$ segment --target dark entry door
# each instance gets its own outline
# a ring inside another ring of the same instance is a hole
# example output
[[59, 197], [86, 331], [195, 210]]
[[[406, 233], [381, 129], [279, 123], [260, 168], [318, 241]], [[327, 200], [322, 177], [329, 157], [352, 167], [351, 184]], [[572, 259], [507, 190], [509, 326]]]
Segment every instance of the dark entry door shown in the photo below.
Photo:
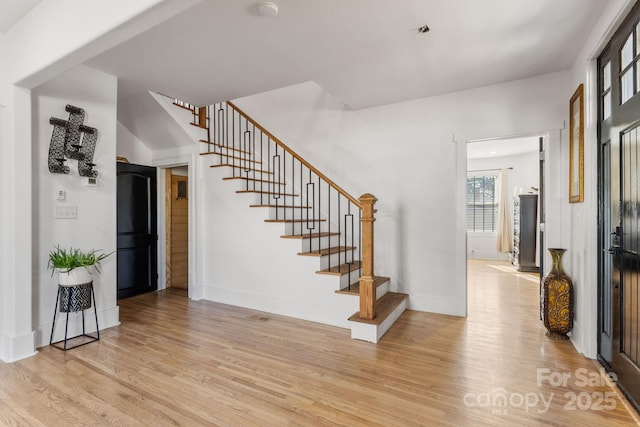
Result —
[[118, 298], [124, 298], [155, 290], [157, 289], [157, 218], [156, 185], [156, 169], [151, 167], [122, 163], [117, 163], [117, 280]]
[[610, 44], [599, 58], [599, 173], [600, 224], [599, 301], [599, 357], [616, 375], [620, 386], [636, 406], [640, 401], [640, 168], [640, 28], [637, 23], [640, 16], [640, 3], [632, 10], [612, 39]]

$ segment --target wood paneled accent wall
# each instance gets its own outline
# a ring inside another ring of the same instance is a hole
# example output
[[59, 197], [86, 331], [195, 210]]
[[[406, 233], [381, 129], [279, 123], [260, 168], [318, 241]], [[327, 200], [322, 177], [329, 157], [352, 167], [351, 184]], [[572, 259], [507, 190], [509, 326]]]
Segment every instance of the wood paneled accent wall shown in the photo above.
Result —
[[[173, 174], [171, 169], [167, 169], [166, 174], [166, 275], [167, 287], [184, 288], [188, 288], [188, 177], [180, 175]], [[182, 187], [183, 191], [179, 191], [178, 186]]]

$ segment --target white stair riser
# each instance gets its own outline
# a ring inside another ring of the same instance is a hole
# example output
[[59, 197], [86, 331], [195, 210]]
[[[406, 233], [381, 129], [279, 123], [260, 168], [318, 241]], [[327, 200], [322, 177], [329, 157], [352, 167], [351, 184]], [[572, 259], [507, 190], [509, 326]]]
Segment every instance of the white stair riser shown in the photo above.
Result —
[[208, 154], [215, 162], [227, 164], [232, 164], [239, 168], [248, 168], [268, 170], [263, 163], [255, 163], [262, 161], [258, 158], [252, 158], [251, 156], [236, 150], [244, 150], [244, 148], [236, 146], [235, 150], [230, 148], [228, 149], [215, 146], [211, 146], [211, 152], [216, 154]]
[[[231, 180], [226, 180], [226, 182], [233, 184], [233, 189], [237, 191], [255, 190], [256, 191], [270, 191], [270, 185], [266, 182], [254, 181], [250, 180], [238, 179]], [[267, 175], [261, 176], [257, 173], [255, 179], [260, 180], [262, 179], [267, 180], [270, 178]], [[249, 177], [253, 178], [252, 176]]]
[[[379, 299], [383, 296], [388, 292], [390, 291], [389, 281], [388, 281], [383, 284], [377, 287], [376, 292], [376, 298]], [[341, 288], [341, 290], [346, 291], [350, 290], [348, 286]], [[356, 281], [351, 284], [353, 285], [358, 282], [357, 281], [356, 279]]]
[[349, 286], [350, 282], [352, 284], [358, 281], [361, 273], [359, 268], [358, 270], [354, 270], [349, 274], [344, 274], [340, 276], [340, 289], [343, 289]]
[[292, 207], [284, 208], [274, 208], [272, 207], [268, 209], [268, 219], [289, 219], [293, 218], [298, 219], [307, 218], [307, 216], [312, 217], [312, 213], [310, 208], [290, 208]]
[[[308, 223], [306, 222], [302, 222], [284, 223], [284, 235], [299, 234], [305, 234], [310, 232], [313, 233], [324, 232], [326, 228], [326, 222], [312, 222]], [[313, 228], [309, 232], [308, 226]]]
[[379, 325], [374, 325], [358, 322], [350, 322], [351, 326], [351, 337], [354, 339], [358, 339], [375, 343], [377, 343], [380, 339], [390, 328], [406, 309], [407, 303], [406, 299]]
[[[376, 292], [376, 299], [379, 299], [386, 294], [386, 293], [390, 291], [390, 281], [387, 281], [381, 285], [377, 287]], [[348, 286], [343, 287], [345, 288], [341, 288], [341, 290], [347, 290]], [[356, 280], [351, 284], [355, 284], [358, 280]]]
[[[339, 290], [346, 291], [354, 290], [354, 288], [353, 287], [350, 289], [348, 285], [343, 287]], [[352, 287], [353, 286], [358, 282], [358, 279], [353, 277], [353, 274], [352, 277]]]
[[234, 156], [239, 156], [231, 151], [230, 150], [228, 158], [225, 152], [224, 155], [219, 155], [219, 150], [217, 147], [213, 154], [207, 154], [205, 155], [208, 161], [212, 165], [230, 165], [227, 167], [231, 168], [231, 164], [236, 169], [235, 176], [245, 176], [254, 177], [253, 175], [254, 171], [251, 169], [256, 169], [255, 174], [256, 174], [255, 178], [259, 178], [260, 170], [269, 170], [264, 168], [262, 164], [247, 161], [246, 163], [242, 160], [231, 158]]
[[[283, 205], [300, 204], [300, 198], [298, 197], [291, 196], [288, 194], [294, 194], [288, 190], [282, 189], [281, 191], [287, 195], [268, 194], [262, 193], [254, 193], [254, 204], [266, 204], [275, 205], [277, 201], [277, 204]], [[276, 193], [281, 190], [275, 189]], [[268, 191], [274, 191], [272, 190], [265, 190]]]
[[356, 249], [352, 251], [350, 250], [337, 253], [320, 257], [320, 269], [322, 270], [352, 261], [353, 259], [358, 257], [357, 247]]
[[317, 237], [310, 239], [302, 239], [301, 252], [309, 252], [313, 250], [317, 250], [319, 248], [324, 248], [337, 246], [339, 243], [340, 236], [331, 236]]
[[[306, 222], [307, 217], [299, 218], [305, 221], [293, 223], [286, 223], [285, 234], [313, 234], [321, 232], [329, 231], [329, 225], [328, 221], [311, 221], [312, 217], [309, 218], [310, 221]], [[341, 232], [340, 241], [338, 244], [349, 246], [357, 246], [359, 242], [357, 238], [353, 238], [347, 235], [345, 240], [344, 229], [338, 230], [338, 226], [331, 224], [330, 232]], [[288, 209], [288, 214], [291, 212]], [[313, 227], [310, 229], [306, 227]]]
[[390, 281], [387, 281], [381, 285], [377, 287], [376, 292], [376, 299], [379, 299], [387, 293], [390, 289]]
[[[212, 168], [215, 169], [221, 169], [226, 171], [227, 177], [238, 177], [255, 179], [260, 180], [271, 181], [274, 179], [273, 174], [260, 172], [259, 167], [253, 167], [250, 169], [258, 169], [255, 171], [251, 170], [247, 171], [244, 167], [237, 165], [234, 167], [230, 166], [224, 161], [220, 162], [220, 156], [212, 155], [207, 155], [206, 157], [209, 161], [207, 162], [210, 166], [224, 164], [228, 166]], [[264, 181], [263, 186], [266, 190], [268, 183]], [[236, 180], [242, 182], [245, 180]], [[236, 181], [235, 179], [230, 181]], [[255, 184], [259, 186], [259, 183]]]

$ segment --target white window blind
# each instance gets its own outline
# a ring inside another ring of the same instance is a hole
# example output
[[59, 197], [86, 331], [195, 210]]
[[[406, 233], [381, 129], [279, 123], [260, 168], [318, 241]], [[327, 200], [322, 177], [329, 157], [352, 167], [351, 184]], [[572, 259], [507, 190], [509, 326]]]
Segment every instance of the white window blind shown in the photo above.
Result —
[[467, 203], [466, 208], [467, 230], [477, 232], [495, 232], [497, 219], [498, 201], [496, 197], [495, 185], [497, 180], [497, 175], [494, 174], [490, 175], [467, 176]]

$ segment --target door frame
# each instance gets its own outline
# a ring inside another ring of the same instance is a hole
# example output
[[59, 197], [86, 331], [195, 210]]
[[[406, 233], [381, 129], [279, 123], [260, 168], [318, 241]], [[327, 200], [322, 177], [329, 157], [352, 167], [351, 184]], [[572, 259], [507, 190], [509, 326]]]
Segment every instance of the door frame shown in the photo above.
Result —
[[457, 173], [457, 222], [456, 239], [459, 243], [456, 257], [458, 261], [457, 268], [462, 269], [460, 273], [465, 278], [459, 277], [460, 281], [464, 280], [464, 285], [460, 286], [459, 297], [464, 295], [464, 316], [467, 316], [468, 308], [467, 247], [466, 212], [467, 147], [469, 142], [527, 137], [542, 137], [545, 159], [543, 168], [540, 172], [539, 179], [542, 187], [539, 194], [543, 194], [544, 198], [540, 199], [540, 203], [545, 203], [541, 207], [545, 215], [544, 238], [541, 239], [541, 250], [545, 254], [540, 259], [540, 278], [545, 277], [551, 267], [551, 257], [547, 250], [550, 246], [550, 232], [560, 234], [562, 215], [560, 204], [549, 202], [557, 199], [560, 195], [560, 185], [551, 186], [551, 183], [560, 182], [561, 169], [558, 163], [550, 161], [550, 159], [561, 159], [561, 128], [533, 133], [526, 133], [506, 136], [471, 139], [456, 141]]
[[164, 237], [158, 241], [158, 290], [166, 290], [166, 249], [166, 193], [166, 173], [167, 169], [180, 166], [187, 166], [189, 183], [188, 188], [188, 220], [189, 224], [188, 233], [189, 246], [188, 271], [188, 295], [189, 299], [200, 300], [203, 296], [203, 288], [199, 280], [201, 276], [197, 274], [202, 257], [201, 252], [197, 250], [198, 243], [196, 238], [197, 232], [200, 228], [197, 212], [197, 197], [199, 189], [197, 183], [197, 176], [199, 176], [198, 161], [199, 157], [198, 147], [194, 146], [191, 153], [184, 154], [180, 153], [153, 161], [153, 165], [158, 168], [157, 178], [159, 183], [157, 192], [158, 204], [158, 235]]

